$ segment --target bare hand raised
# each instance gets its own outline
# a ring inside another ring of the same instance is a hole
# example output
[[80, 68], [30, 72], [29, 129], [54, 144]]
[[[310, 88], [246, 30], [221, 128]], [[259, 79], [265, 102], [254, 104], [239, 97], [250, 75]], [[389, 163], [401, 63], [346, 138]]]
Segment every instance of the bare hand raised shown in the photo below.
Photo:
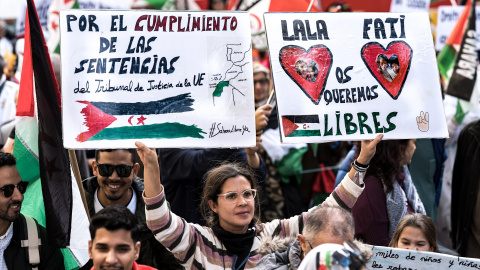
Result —
[[375, 154], [377, 145], [382, 139], [384, 135], [385, 134], [378, 134], [375, 139], [371, 140], [365, 140], [361, 142], [361, 150], [359, 156], [357, 160], [359, 163], [368, 165]]

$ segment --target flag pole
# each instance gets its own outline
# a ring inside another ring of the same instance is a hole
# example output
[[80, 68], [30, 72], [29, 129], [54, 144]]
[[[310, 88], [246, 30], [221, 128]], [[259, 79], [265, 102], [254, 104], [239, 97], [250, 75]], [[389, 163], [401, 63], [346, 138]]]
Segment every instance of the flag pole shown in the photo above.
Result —
[[311, 0], [308, 8], [306, 12], [310, 12], [312, 7], [315, 0]]
[[90, 222], [90, 217], [88, 208], [86, 200], [85, 193], [82, 183], [82, 181], [80, 173], [76, 156], [75, 151], [76, 150], [68, 149], [68, 151], [75, 179], [80, 192], [81, 198], [88, 218], [89, 224]]

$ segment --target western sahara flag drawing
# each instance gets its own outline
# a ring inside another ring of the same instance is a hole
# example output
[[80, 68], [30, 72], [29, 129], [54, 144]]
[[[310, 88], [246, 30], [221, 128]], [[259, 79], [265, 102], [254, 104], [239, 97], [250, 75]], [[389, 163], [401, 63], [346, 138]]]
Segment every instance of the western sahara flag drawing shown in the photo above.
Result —
[[[75, 140], [81, 142], [99, 140], [118, 140], [131, 138], [144, 139], [162, 138], [167, 139], [190, 137], [203, 139], [206, 132], [194, 125], [187, 125], [176, 122], [170, 122], [147, 124], [149, 119], [148, 115], [155, 115], [193, 111], [192, 107], [194, 100], [190, 97], [190, 93], [187, 93], [155, 101], [127, 103], [81, 101], [76, 102], [87, 105], [81, 111], [85, 120], [84, 125], [88, 127], [87, 131], [80, 133]], [[126, 125], [107, 128], [113, 123], [119, 120], [120, 116], [129, 116]]]
[[319, 115], [282, 115], [283, 132], [285, 137], [302, 137], [321, 136], [319, 124]]
[[[34, 217], [41, 224], [46, 227], [49, 239], [56, 246], [63, 247], [64, 263], [66, 269], [76, 269], [88, 261], [88, 244], [85, 238], [89, 238], [88, 225], [88, 218], [82, 203], [78, 186], [71, 181], [73, 177], [67, 152], [63, 147], [62, 140], [62, 124], [60, 112], [60, 95], [37, 14], [33, 0], [27, 0], [28, 5], [25, 23], [25, 44], [22, 74], [17, 108], [16, 133], [14, 148], [14, 154], [17, 159], [17, 167], [23, 180], [30, 182], [22, 206], [22, 213]], [[35, 100], [33, 92], [35, 88]]]

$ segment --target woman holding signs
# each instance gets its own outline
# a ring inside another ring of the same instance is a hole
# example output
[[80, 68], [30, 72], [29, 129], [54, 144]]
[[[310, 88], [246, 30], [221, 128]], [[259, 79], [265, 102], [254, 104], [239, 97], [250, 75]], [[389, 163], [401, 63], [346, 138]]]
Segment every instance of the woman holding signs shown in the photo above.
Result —
[[[267, 236], [296, 237], [302, 230], [308, 212], [285, 220], [277, 220], [267, 223], [260, 223], [258, 218], [260, 213], [259, 204], [256, 188], [256, 181], [249, 171], [235, 164], [226, 164], [211, 170], [207, 175], [201, 205], [201, 210], [210, 227], [203, 227], [197, 224], [187, 223], [169, 210], [161, 181], [156, 152], [150, 149], [141, 143], [137, 142], [138, 152], [145, 166], [144, 176], [145, 180], [144, 199], [146, 203], [146, 212], [147, 224], [154, 234], [157, 240], [173, 253], [183, 266], [189, 269], [256, 269], [256, 262], [262, 257], [256, 251], [262, 238]], [[333, 205], [351, 208], [364, 188], [363, 181], [363, 170], [359, 171], [353, 168], [341, 183], [322, 205]], [[378, 135], [375, 139], [362, 142], [362, 149], [356, 161], [361, 164], [369, 164], [376, 151], [376, 146], [384, 135]]]
[[372, 159], [366, 174], [365, 182], [366, 186], [365, 190], [359, 198], [352, 210], [355, 222], [355, 238], [361, 240], [365, 243], [373, 245], [384, 246], [388, 246], [391, 239], [401, 218], [406, 215], [412, 213], [418, 213], [425, 214], [425, 209], [413, 183], [407, 166], [411, 161], [415, 148], [415, 139], [405, 140], [397, 140], [383, 141], [378, 144], [376, 154]]

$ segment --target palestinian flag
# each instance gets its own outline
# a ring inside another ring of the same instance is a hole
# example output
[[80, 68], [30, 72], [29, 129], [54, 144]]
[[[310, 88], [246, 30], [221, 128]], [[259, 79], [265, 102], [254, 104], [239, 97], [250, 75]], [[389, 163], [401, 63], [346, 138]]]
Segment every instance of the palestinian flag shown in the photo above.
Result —
[[304, 137], [321, 136], [319, 124], [319, 115], [285, 115], [281, 117], [282, 121], [283, 133], [285, 137]]
[[60, 40], [59, 17], [59, 11], [63, 9], [79, 9], [79, 6], [77, 0], [53, 0], [49, 8], [48, 13], [48, 30], [49, 36], [47, 44], [49, 49], [49, 52], [54, 53], [60, 54]]
[[[87, 131], [81, 133], [77, 136], [76, 140], [80, 142], [100, 140], [118, 140], [134, 138], [139, 139], [143, 139], [164, 138], [168, 139], [188, 137], [199, 138], [204, 138], [202, 134], [206, 134], [203, 130], [193, 125], [185, 125], [177, 122], [155, 123], [149, 123], [149, 115], [155, 115], [193, 111], [192, 107], [194, 100], [190, 97], [190, 93], [186, 93], [156, 101], [128, 103], [104, 102], [82, 101], [76, 101], [86, 105], [81, 111], [85, 120], [84, 125], [88, 127]], [[114, 122], [128, 123], [128, 125], [110, 127]], [[124, 121], [119, 121], [122, 117]]]
[[476, 42], [476, 32], [475, 23], [476, 19], [475, 10], [475, 0], [469, 0], [456, 25], [446, 42], [444, 47], [437, 57], [439, 69], [443, 80], [447, 86], [446, 93], [464, 100], [469, 101], [473, 91], [476, 79], [476, 67], [477, 63]]
[[[87, 216], [81, 200], [77, 185], [72, 185], [72, 174], [67, 152], [62, 145], [61, 121], [59, 101], [60, 97], [47, 49], [33, 0], [27, 0], [28, 4], [25, 27], [25, 43], [22, 76], [17, 109], [16, 136], [14, 148], [14, 154], [17, 158], [17, 166], [22, 178], [30, 183], [22, 207], [22, 213], [34, 217], [38, 222], [46, 227], [49, 239], [55, 245], [62, 247], [66, 269], [75, 269], [84, 264], [88, 261], [87, 243], [85, 237], [89, 237]], [[35, 88], [35, 100], [33, 92]]]

